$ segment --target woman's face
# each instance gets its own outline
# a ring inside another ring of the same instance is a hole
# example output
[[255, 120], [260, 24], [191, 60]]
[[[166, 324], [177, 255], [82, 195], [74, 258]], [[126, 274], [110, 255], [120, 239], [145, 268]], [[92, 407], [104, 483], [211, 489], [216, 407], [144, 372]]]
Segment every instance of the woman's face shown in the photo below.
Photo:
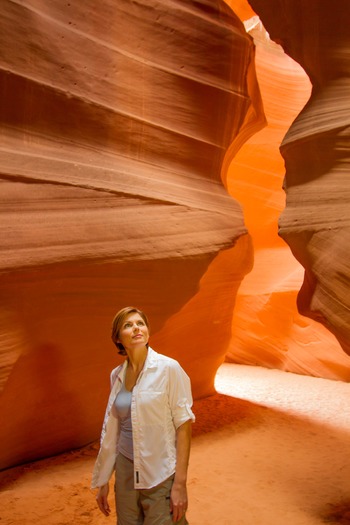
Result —
[[122, 344], [126, 350], [130, 350], [144, 346], [148, 343], [149, 335], [149, 331], [147, 326], [145, 322], [142, 318], [138, 313], [132, 313], [127, 316], [122, 325], [119, 331], [118, 338], [117, 342]]

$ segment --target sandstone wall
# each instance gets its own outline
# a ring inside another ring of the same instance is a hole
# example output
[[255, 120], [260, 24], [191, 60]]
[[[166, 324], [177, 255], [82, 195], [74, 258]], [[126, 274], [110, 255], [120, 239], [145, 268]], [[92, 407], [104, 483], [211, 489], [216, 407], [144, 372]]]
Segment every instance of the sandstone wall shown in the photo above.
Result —
[[[19, 2], [3, 1], [0, 40], [0, 186], [1, 212], [0, 290], [1, 420], [6, 422], [0, 434], [1, 468], [78, 447], [98, 437], [109, 387], [108, 373], [119, 361], [109, 337], [111, 319], [118, 308], [132, 303], [149, 313], [153, 347], [178, 359], [191, 376], [195, 398], [213, 394], [216, 369], [225, 359], [344, 380], [350, 379], [350, 359], [340, 347], [348, 351], [348, 188], [346, 176], [348, 149], [347, 121], [348, 79], [348, 4], [313, 2], [240, 0], [162, 1], [106, 0], [102, 6], [91, 0], [81, 4], [30, 0]], [[283, 140], [281, 150], [286, 163], [285, 196], [282, 187], [285, 168], [278, 149]], [[255, 14], [259, 14], [274, 44]], [[344, 19], [337, 19], [338, 7]]]
[[[245, 278], [238, 291], [232, 324], [232, 331], [226, 359], [232, 362], [264, 366], [299, 373], [335, 379], [350, 380], [350, 359], [342, 349], [337, 339], [321, 324], [305, 316], [305, 310], [297, 311], [298, 294], [303, 282], [304, 268], [294, 257], [289, 247], [278, 235], [278, 222], [281, 216], [289, 212], [282, 186], [285, 173], [285, 166], [279, 148], [289, 128], [310, 97], [311, 85], [309, 78], [301, 66], [286, 54], [281, 46], [273, 42], [258, 17], [254, 16], [246, 21], [246, 26], [256, 45], [256, 68], [267, 120], [267, 126], [248, 140], [242, 147], [233, 160], [226, 175], [227, 186], [230, 194], [242, 204], [246, 224], [252, 238], [254, 249], [254, 264], [252, 270]], [[298, 218], [302, 217], [306, 203], [299, 198]], [[309, 206], [307, 214], [317, 217], [317, 206], [312, 211]]]
[[[155, 338], [160, 329], [196, 295], [209, 264], [218, 256], [223, 269], [228, 250], [235, 261], [227, 275], [210, 277], [207, 305], [193, 311], [182, 338], [177, 324], [171, 324], [158, 350], [177, 357], [193, 377], [195, 397], [213, 392], [213, 382], [218, 363], [224, 359], [237, 286], [249, 270], [252, 252], [240, 205], [230, 197], [222, 183], [220, 173], [224, 158], [265, 123], [254, 71], [254, 46], [242, 23], [223, 2], [118, 1], [70, 3], [30, 0], [23, 2], [3, 1], [0, 38], [1, 134], [0, 157], [2, 218], [0, 225], [2, 243], [0, 256], [2, 389], [0, 417], [5, 423], [0, 434], [1, 468], [75, 447], [98, 438], [109, 387], [109, 370], [120, 361], [110, 340], [110, 324], [116, 309], [134, 303], [148, 313]], [[213, 300], [218, 280], [231, 286], [226, 303], [219, 298], [224, 338], [219, 344], [209, 344], [215, 333], [206, 340], [191, 328], [193, 314], [199, 324], [210, 323], [217, 310]], [[198, 366], [198, 353], [206, 351], [202, 374]]]
[[281, 150], [286, 166], [285, 187], [287, 200], [285, 209], [280, 220], [280, 234], [289, 244], [294, 255], [305, 268], [304, 282], [298, 297], [298, 306], [300, 312], [322, 323], [334, 334], [344, 350], [349, 354], [350, 298], [348, 293], [350, 269], [349, 247], [350, 235], [349, 129], [350, 61], [349, 55], [350, 41], [349, 27], [350, 19], [350, 4], [345, 0], [333, 2], [278, 0], [267, 2], [260, 0], [250, 0], [250, 4], [261, 18], [272, 39], [280, 44], [288, 55], [298, 62], [306, 72], [312, 84], [311, 97], [291, 126], [282, 143]]

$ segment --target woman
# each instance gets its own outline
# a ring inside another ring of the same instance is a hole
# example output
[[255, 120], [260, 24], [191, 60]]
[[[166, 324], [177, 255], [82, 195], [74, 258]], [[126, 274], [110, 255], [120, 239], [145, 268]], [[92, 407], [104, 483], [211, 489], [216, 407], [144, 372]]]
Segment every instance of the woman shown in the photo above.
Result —
[[186, 485], [191, 436], [191, 424], [195, 419], [191, 409], [192, 403], [190, 380], [177, 361], [156, 352], [148, 346], [149, 324], [146, 315], [135, 307], [125, 307], [117, 313], [112, 323], [112, 339], [122, 355], [126, 355], [127, 359], [111, 373], [111, 390], [102, 431], [100, 449], [95, 465], [92, 483], [92, 488], [98, 488], [97, 501], [99, 508], [107, 516], [111, 513], [108, 501], [109, 481], [115, 469], [115, 493], [118, 525], [169, 525], [175, 522], [184, 525], [188, 523], [185, 516], [188, 502]]

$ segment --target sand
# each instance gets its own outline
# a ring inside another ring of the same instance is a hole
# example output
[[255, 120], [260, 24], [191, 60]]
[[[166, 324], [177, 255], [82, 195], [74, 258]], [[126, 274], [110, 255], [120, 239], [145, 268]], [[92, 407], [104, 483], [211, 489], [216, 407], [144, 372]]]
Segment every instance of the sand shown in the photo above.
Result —
[[[346, 383], [304, 376], [259, 367], [225, 364], [219, 370], [216, 381], [217, 395], [195, 402], [197, 421], [194, 426], [188, 486], [190, 503], [188, 518], [190, 525], [314, 525], [324, 523], [350, 524], [350, 385]], [[94, 443], [79, 450], [5, 471], [0, 474], [0, 525], [90, 525], [115, 524], [115, 512], [108, 518], [99, 513], [95, 503], [95, 493], [89, 488], [91, 472], [98, 446]]]

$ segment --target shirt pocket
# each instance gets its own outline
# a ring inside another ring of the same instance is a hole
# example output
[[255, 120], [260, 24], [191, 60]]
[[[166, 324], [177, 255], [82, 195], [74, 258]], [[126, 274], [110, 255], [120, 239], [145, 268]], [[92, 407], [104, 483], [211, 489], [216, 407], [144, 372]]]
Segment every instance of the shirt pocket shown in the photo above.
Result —
[[137, 411], [140, 423], [147, 426], [160, 425], [164, 425], [167, 411], [169, 411], [169, 406], [167, 396], [165, 393], [156, 391], [139, 391], [137, 397]]

